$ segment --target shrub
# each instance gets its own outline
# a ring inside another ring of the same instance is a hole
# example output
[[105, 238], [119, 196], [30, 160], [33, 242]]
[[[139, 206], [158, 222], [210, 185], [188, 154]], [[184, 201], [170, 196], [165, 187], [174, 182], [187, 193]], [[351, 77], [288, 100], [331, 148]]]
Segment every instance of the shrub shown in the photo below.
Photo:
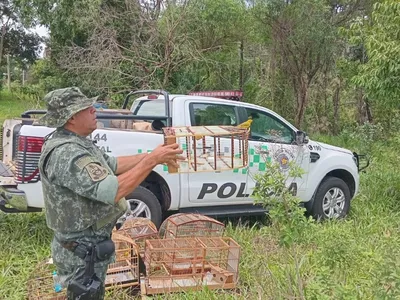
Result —
[[289, 163], [288, 171], [283, 171], [278, 163], [266, 156], [266, 160], [267, 171], [254, 175], [257, 183], [254, 193], [255, 203], [260, 204], [267, 209], [271, 221], [271, 225], [279, 238], [280, 244], [288, 247], [295, 243], [301, 243], [307, 239], [308, 231], [312, 229], [314, 219], [305, 217], [305, 208], [301, 207], [299, 198], [293, 195], [288, 188], [290, 184], [290, 179], [294, 179], [302, 176], [303, 172], [300, 167], [293, 162]]

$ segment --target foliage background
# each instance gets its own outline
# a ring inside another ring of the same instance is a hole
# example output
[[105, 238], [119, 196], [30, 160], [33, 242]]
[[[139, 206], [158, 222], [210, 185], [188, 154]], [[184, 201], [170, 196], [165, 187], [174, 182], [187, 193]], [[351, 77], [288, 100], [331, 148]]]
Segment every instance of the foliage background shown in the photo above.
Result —
[[[76, 85], [89, 95], [100, 94], [114, 99], [116, 107], [127, 91], [147, 88], [164, 89], [172, 93], [186, 93], [190, 91], [234, 89], [244, 90], [243, 100], [270, 108], [309, 133], [328, 133], [337, 134], [344, 129], [352, 129], [365, 123], [380, 123], [389, 131], [396, 128], [399, 98], [400, 47], [399, 42], [399, 3], [395, 0], [200, 0], [167, 1], [163, 0], [146, 1], [98, 0], [9, 0], [2, 2], [0, 11], [3, 17], [12, 16], [13, 27], [2, 25], [3, 50], [0, 54], [0, 69], [5, 73], [7, 55], [11, 56], [12, 82], [21, 85], [22, 70], [27, 70], [24, 85], [30, 85], [29, 92], [41, 96], [54, 88]], [[30, 53], [29, 61], [19, 52], [8, 47], [8, 42], [18, 37], [11, 28], [29, 28], [38, 24], [47, 27], [50, 33], [45, 42], [45, 57], [38, 60], [39, 46], [32, 46], [44, 41], [32, 38], [30, 43], [21, 40], [21, 45]], [[7, 84], [4, 75], [3, 86]]]
[[[253, 220], [227, 221], [227, 233], [243, 246], [238, 290], [227, 292], [213, 292], [207, 291], [161, 296], [173, 299], [344, 299], [396, 299], [400, 298], [399, 221], [400, 178], [395, 166], [399, 159], [400, 54], [400, 2], [396, 0], [157, 0], [143, 2], [132, 0], [1, 0], [0, 5], [0, 90], [0, 121], [20, 114], [23, 110], [41, 107], [44, 94], [56, 88], [76, 85], [89, 95], [100, 95], [111, 98], [112, 106], [120, 106], [122, 98], [128, 91], [147, 88], [164, 89], [172, 93], [208, 90], [239, 89], [245, 93], [242, 100], [270, 108], [309, 133], [311, 138], [370, 155], [371, 165], [361, 176], [360, 195], [353, 201], [349, 217], [344, 220], [314, 223], [298, 217], [293, 224], [280, 213], [258, 222]], [[48, 243], [51, 237], [42, 214], [10, 215], [0, 214], [0, 257], [0, 299], [20, 299], [26, 296], [25, 284], [35, 264], [49, 255]], [[28, 31], [38, 24], [46, 26], [51, 34], [44, 41]], [[46, 47], [44, 57], [38, 57], [42, 41]], [[124, 299], [129, 296], [113, 294], [114, 298]]]

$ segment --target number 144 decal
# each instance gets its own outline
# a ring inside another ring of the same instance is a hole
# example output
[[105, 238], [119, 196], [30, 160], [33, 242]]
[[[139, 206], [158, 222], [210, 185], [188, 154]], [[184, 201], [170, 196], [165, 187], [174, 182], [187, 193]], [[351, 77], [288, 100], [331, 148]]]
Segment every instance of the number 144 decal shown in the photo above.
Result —
[[101, 134], [97, 133], [93, 138], [91, 134], [90, 136], [90, 140], [91, 139], [95, 141], [107, 141], [107, 135], [105, 134]]

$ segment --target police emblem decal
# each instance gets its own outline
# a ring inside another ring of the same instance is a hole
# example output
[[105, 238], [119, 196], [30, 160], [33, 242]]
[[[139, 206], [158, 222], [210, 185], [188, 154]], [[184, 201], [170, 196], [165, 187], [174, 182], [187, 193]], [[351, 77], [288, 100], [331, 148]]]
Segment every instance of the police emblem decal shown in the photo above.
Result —
[[289, 167], [289, 159], [287, 155], [284, 153], [282, 153], [278, 155], [277, 159], [279, 163], [281, 168], [284, 170], [288, 169]]
[[294, 154], [290, 151], [287, 149], [283, 149], [285, 148], [277, 150], [274, 156], [275, 160], [279, 163], [281, 169], [284, 170], [284, 171], [289, 169], [289, 163], [291, 159], [294, 159]]

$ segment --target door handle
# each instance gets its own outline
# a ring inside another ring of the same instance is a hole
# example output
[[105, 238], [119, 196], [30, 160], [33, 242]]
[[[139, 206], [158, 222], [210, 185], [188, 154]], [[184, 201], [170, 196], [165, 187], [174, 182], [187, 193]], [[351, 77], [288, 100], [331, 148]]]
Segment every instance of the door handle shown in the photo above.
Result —
[[269, 154], [269, 151], [267, 150], [260, 150], [258, 151], [254, 151], [258, 154]]

